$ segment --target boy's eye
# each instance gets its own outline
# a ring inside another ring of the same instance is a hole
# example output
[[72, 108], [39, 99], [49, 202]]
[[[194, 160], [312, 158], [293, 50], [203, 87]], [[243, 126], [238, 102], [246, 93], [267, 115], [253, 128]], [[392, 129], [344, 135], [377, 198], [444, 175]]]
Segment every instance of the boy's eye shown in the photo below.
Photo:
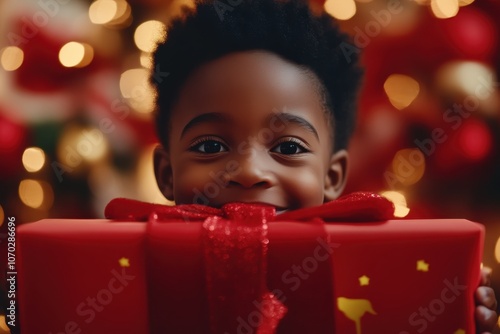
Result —
[[288, 140], [283, 142], [282, 142], [276, 146], [271, 150], [272, 152], [281, 154], [286, 155], [300, 154], [301, 153], [310, 152], [304, 146], [297, 142], [293, 140]]
[[191, 151], [204, 153], [209, 154], [224, 152], [228, 151], [227, 147], [220, 142], [219, 141], [208, 139], [210, 140], [204, 140], [200, 142], [194, 144], [190, 149]]

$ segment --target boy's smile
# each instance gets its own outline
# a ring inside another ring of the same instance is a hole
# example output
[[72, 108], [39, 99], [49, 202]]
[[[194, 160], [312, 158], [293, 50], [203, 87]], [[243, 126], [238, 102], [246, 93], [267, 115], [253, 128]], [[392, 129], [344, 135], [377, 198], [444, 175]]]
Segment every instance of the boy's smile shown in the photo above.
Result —
[[309, 71], [283, 60], [274, 54], [261, 51], [248, 51], [226, 55], [206, 64], [192, 73], [181, 89], [178, 101], [173, 107], [169, 126], [165, 125], [165, 131], [169, 131], [169, 146], [164, 149], [160, 147], [155, 151], [155, 167], [158, 183], [165, 196], [179, 204], [199, 203], [217, 207], [228, 202], [249, 202], [270, 204], [280, 211], [319, 205], [340, 195], [344, 187], [347, 155], [344, 150], [333, 153], [332, 127], [325, 111], [320, 92], [318, 79]]

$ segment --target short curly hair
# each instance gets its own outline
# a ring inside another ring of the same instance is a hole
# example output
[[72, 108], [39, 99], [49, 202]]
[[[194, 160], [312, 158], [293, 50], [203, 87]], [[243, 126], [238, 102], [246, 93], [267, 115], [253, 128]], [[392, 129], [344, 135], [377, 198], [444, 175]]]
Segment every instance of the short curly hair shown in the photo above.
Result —
[[353, 131], [355, 120], [357, 95], [362, 77], [362, 70], [359, 65], [358, 52], [351, 52], [347, 57], [344, 50], [353, 50], [354, 46], [349, 36], [341, 32], [333, 19], [327, 14], [316, 15], [311, 12], [306, 0], [228, 0], [231, 6], [220, 0], [203, 0], [193, 9], [185, 9], [184, 15], [172, 21], [167, 30], [167, 39], [163, 42], [159, 43], [154, 53], [154, 68], [158, 71], [168, 71], [169, 75], [166, 79], [159, 80], [153, 74], [151, 81], [156, 89], [156, 123], [159, 139], [163, 145], [168, 145], [168, 130], [171, 110], [177, 100], [180, 90], [190, 74], [202, 65], [231, 53], [253, 50], [260, 50], [273, 53], [285, 60], [314, 73], [322, 84], [324, 101], [334, 135], [334, 150], [345, 148]]

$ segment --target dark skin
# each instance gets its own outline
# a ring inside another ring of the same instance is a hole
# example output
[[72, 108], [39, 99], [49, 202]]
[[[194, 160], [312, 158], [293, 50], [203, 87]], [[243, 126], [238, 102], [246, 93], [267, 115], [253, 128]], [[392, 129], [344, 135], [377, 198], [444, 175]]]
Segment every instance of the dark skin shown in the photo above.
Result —
[[[158, 184], [166, 198], [180, 204], [202, 203], [217, 207], [229, 202], [257, 202], [275, 206], [278, 212], [319, 205], [337, 198], [345, 188], [348, 155], [345, 150], [333, 151], [333, 127], [322, 103], [318, 80], [314, 74], [284, 60], [273, 54], [262, 51], [248, 51], [230, 54], [215, 60], [194, 71], [181, 89], [179, 99], [173, 107], [169, 127], [164, 129], [169, 132], [169, 143], [167, 147], [158, 146], [154, 154], [155, 171]], [[491, 333], [497, 321], [495, 293], [490, 286], [489, 270], [483, 268], [481, 285], [476, 291], [476, 309], [477, 333]]]

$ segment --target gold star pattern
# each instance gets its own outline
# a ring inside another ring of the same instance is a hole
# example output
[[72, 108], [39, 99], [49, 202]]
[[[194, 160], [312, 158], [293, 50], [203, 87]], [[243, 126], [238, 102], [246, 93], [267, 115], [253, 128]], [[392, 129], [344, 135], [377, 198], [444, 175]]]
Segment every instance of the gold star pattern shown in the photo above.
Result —
[[425, 260], [418, 260], [417, 263], [417, 271], [421, 271], [425, 272], [429, 271], [429, 263], [426, 263]]
[[458, 329], [458, 330], [453, 333], [455, 334], [466, 334], [465, 330], [461, 329]]
[[121, 267], [130, 267], [129, 259], [124, 257], [123, 257], [118, 260], [118, 261]]
[[370, 278], [368, 276], [364, 275], [360, 277], [359, 276], [359, 280], [360, 286], [368, 286], [369, 284], [369, 282]]

